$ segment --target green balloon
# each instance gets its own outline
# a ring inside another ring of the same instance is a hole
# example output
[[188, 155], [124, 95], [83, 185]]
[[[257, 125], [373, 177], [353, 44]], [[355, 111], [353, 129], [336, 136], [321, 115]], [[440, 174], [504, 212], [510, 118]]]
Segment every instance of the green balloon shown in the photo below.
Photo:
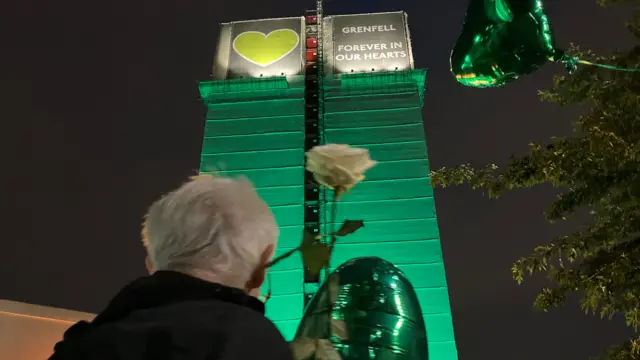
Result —
[[[561, 61], [569, 63], [563, 52], [555, 47], [555, 39], [548, 19], [543, 8], [542, 0], [470, 0], [463, 29], [453, 50], [450, 59], [452, 72], [461, 84], [472, 87], [481, 88], [502, 86], [524, 75], [532, 73], [547, 61]], [[569, 72], [574, 65], [566, 65]]]
[[[302, 344], [309, 339], [328, 339], [324, 342], [330, 345], [343, 360], [381, 359], [390, 360], [428, 360], [428, 352], [426, 328], [417, 296], [411, 284], [403, 273], [391, 263], [376, 257], [364, 257], [351, 260], [342, 265], [330, 275], [307, 306], [295, 337], [294, 343]], [[314, 358], [315, 353], [307, 352], [305, 358]], [[313, 351], [323, 351], [317, 348]]]

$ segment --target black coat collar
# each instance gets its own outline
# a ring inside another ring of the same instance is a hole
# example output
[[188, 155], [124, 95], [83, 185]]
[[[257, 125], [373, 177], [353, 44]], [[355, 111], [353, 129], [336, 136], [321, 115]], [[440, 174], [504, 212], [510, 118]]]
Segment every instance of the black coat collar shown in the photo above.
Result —
[[232, 303], [249, 308], [260, 313], [264, 314], [265, 306], [260, 300], [246, 294], [239, 289], [224, 286], [220, 284], [208, 282], [182, 273], [169, 271], [158, 271], [152, 275], [138, 279], [125, 287], [114, 297], [105, 310], [101, 313], [91, 322], [82, 321], [69, 328], [65, 333], [62, 341], [56, 344], [54, 353], [49, 360], [56, 360], [67, 359], [65, 355], [69, 346], [69, 340], [72, 344], [78, 340], [82, 341], [82, 337], [101, 325], [117, 321], [126, 317], [136, 310], [148, 309], [190, 301], [204, 301], [211, 300]]
[[125, 287], [110, 303], [105, 310], [96, 317], [92, 324], [97, 325], [114, 321], [125, 317], [135, 310], [148, 309], [188, 301], [198, 301], [215, 300], [228, 302], [247, 307], [264, 315], [265, 309], [264, 304], [254, 297], [248, 295], [239, 289], [228, 287], [223, 285], [202, 280], [182, 273], [170, 271], [158, 271], [152, 275], [138, 279]]

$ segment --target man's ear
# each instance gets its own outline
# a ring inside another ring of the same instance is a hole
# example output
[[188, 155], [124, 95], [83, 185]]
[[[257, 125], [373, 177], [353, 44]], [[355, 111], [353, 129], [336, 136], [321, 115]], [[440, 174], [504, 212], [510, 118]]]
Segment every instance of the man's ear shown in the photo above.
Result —
[[266, 248], [261, 255], [259, 264], [254, 270], [250, 278], [245, 285], [245, 290], [250, 294], [255, 296], [259, 296], [259, 291], [265, 281], [267, 269], [267, 265], [270, 261], [274, 253], [275, 249], [274, 245], [270, 243]]

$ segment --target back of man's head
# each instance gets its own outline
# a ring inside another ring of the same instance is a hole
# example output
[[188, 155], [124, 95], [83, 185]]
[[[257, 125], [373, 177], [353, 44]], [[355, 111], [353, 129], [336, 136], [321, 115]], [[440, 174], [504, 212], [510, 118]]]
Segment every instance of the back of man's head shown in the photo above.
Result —
[[235, 179], [206, 175], [201, 175], [194, 178], [176, 190], [164, 196], [153, 204], [150, 208], [145, 222], [146, 244], [150, 261], [155, 270], [170, 270], [182, 272], [234, 287], [244, 288], [258, 266], [263, 266], [265, 251], [275, 247], [278, 236], [278, 229], [273, 215], [266, 203], [261, 199], [250, 182], [243, 178]]

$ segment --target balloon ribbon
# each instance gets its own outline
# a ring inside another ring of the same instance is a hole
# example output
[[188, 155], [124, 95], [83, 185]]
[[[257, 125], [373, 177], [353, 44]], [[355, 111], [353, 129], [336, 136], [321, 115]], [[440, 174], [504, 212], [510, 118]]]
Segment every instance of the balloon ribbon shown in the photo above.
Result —
[[577, 59], [575, 59], [576, 62], [582, 64], [598, 67], [602, 68], [616, 71], [635, 72], [640, 72], [640, 68], [623, 68], [610, 65], [595, 63], [589, 61]]

